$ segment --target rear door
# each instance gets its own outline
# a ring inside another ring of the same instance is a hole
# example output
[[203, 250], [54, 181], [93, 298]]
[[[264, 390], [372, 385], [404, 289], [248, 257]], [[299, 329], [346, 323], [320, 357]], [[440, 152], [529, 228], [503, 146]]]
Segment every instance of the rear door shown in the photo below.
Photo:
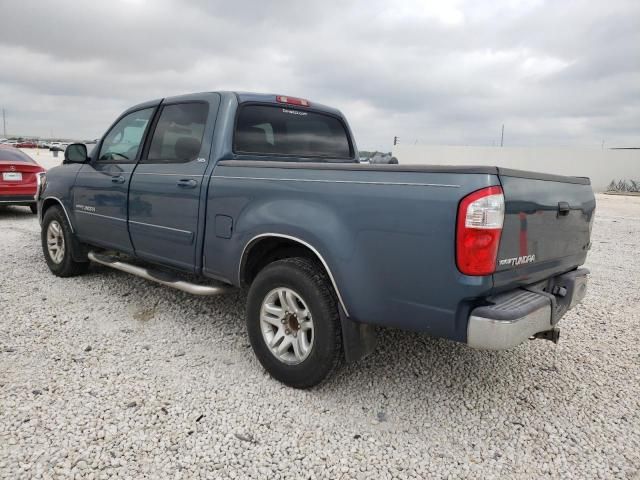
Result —
[[200, 210], [204, 175], [207, 168], [216, 118], [220, 101], [219, 94], [212, 93], [183, 96], [165, 99], [157, 116], [142, 157], [132, 177], [129, 195], [129, 230], [136, 256], [191, 271], [199, 264], [196, 254], [200, 228], [204, 227], [204, 212]]
[[149, 106], [125, 114], [113, 125], [100, 144], [99, 150], [89, 163], [82, 165], [73, 188], [73, 209], [78, 236], [89, 243], [131, 253], [132, 247], [127, 227], [127, 196], [131, 174], [140, 155], [143, 140], [157, 106]]
[[595, 207], [595, 199], [589, 180], [584, 178], [531, 174], [500, 169], [500, 177], [505, 199], [505, 220], [498, 254], [497, 269], [494, 279], [496, 287], [513, 282], [525, 284], [544, 279], [552, 275], [568, 271], [584, 263], [590, 244], [590, 236]]

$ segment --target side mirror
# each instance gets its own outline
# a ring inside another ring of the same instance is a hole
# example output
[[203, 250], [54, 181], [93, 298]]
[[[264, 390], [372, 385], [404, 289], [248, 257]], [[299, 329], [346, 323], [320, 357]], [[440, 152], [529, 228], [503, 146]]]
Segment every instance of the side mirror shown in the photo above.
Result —
[[66, 149], [64, 153], [64, 163], [83, 163], [88, 160], [87, 149], [85, 144], [79, 143], [74, 143], [69, 145]]

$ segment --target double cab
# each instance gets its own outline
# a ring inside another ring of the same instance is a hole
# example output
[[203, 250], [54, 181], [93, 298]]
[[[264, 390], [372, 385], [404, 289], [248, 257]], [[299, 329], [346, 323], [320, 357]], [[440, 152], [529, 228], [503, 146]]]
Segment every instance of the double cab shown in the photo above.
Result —
[[197, 295], [220, 295], [237, 288], [247, 289], [246, 323], [250, 342], [259, 361], [274, 378], [296, 388], [312, 387], [328, 377], [343, 360], [356, 361], [375, 347], [376, 326], [401, 328], [461, 342], [480, 349], [508, 349], [534, 337], [558, 341], [558, 320], [585, 297], [588, 270], [580, 267], [586, 260], [595, 208], [594, 196], [588, 179], [486, 167], [414, 165], [360, 164], [355, 141], [344, 116], [338, 110], [299, 98], [277, 95], [228, 92], [209, 92], [154, 100], [131, 107], [116, 120], [89, 155], [83, 143], [67, 147], [63, 164], [48, 171], [41, 182], [38, 203], [44, 257], [51, 271], [60, 278], [85, 273], [91, 261]]

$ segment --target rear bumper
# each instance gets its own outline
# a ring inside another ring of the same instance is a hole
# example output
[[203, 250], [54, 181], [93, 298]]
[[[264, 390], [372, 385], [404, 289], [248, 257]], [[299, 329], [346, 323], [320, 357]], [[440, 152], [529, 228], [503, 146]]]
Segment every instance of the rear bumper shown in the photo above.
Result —
[[0, 195], [0, 205], [31, 205], [36, 203], [35, 195]]
[[499, 350], [509, 349], [518, 345], [537, 333], [549, 331], [554, 328], [564, 313], [582, 301], [586, 293], [588, 269], [578, 269], [552, 279], [530, 289], [516, 289], [487, 299], [490, 305], [475, 308], [470, 315], [467, 330], [467, 342], [469, 346], [480, 349]]

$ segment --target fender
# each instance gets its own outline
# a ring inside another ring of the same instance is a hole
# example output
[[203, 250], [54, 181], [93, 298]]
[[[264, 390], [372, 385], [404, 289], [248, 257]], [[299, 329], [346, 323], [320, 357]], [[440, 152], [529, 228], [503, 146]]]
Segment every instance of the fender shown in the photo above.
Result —
[[276, 237], [283, 238], [297, 242], [311, 250], [320, 261], [325, 269], [329, 277], [340, 304], [347, 317], [349, 316], [348, 312], [334, 277], [326, 261], [316, 248], [307, 242], [297, 237], [289, 235], [277, 233], [263, 233], [253, 237], [248, 241], [243, 249], [238, 266], [237, 279], [238, 277], [238, 284], [240, 284], [242, 268], [243, 268], [245, 261], [247, 252], [251, 245], [261, 238]]
[[330, 268], [324, 258], [313, 245], [297, 237], [289, 235], [277, 233], [262, 233], [251, 238], [244, 246], [238, 267], [238, 283], [240, 283], [241, 273], [249, 248], [257, 241], [263, 238], [276, 237], [283, 238], [294, 241], [306, 247], [313, 252], [322, 264], [330, 279], [339, 301], [339, 313], [345, 358], [347, 363], [353, 363], [373, 352], [377, 344], [377, 340], [376, 331], [374, 326], [354, 321], [350, 318], [339, 289]]

